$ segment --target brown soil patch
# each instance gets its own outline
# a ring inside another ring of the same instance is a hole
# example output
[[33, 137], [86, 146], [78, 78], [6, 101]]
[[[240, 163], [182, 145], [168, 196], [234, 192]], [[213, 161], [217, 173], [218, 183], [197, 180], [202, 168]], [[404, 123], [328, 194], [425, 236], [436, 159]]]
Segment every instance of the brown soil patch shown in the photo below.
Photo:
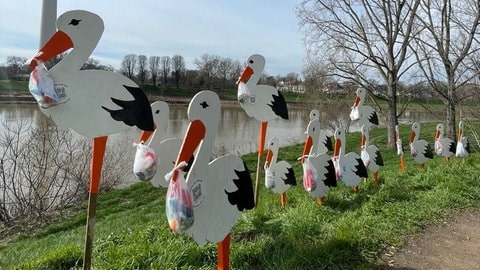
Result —
[[457, 270], [466, 269], [470, 270], [475, 269], [480, 269], [480, 212], [462, 212], [454, 215], [447, 221], [440, 225], [432, 225], [427, 227], [423, 234], [411, 237], [407, 240], [406, 245], [399, 250], [392, 248], [385, 254], [385, 260], [387, 263], [386, 269], [402, 269], [406, 270], [411, 269], [453, 269]]

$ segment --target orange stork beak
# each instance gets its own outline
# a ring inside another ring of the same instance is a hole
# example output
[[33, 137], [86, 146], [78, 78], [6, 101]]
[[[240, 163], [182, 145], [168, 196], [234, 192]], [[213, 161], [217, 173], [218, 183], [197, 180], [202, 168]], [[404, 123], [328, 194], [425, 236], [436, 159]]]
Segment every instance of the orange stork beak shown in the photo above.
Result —
[[366, 136], [362, 134], [361, 137], [361, 147], [364, 147], [366, 142]]
[[457, 141], [460, 141], [463, 134], [463, 129], [461, 128], [459, 128], [457, 137]]
[[341, 146], [341, 141], [340, 139], [336, 139], [335, 141], [334, 150], [333, 157], [338, 157], [340, 152]]
[[434, 141], [437, 141], [440, 135], [440, 131], [438, 129], [435, 134]]
[[254, 73], [253, 69], [249, 66], [246, 66], [241, 75], [237, 81], [236, 84], [240, 84], [238, 83], [242, 82], [246, 83]]
[[[176, 167], [183, 161], [188, 162], [199, 145], [204, 138], [206, 129], [203, 123], [199, 120], [195, 120], [190, 123], [188, 127], [183, 141], [174, 167]], [[176, 181], [177, 177], [177, 173], [175, 171], [172, 181]]]
[[303, 164], [305, 157], [305, 156], [309, 155], [310, 152], [313, 145], [313, 140], [311, 136], [307, 136], [305, 143], [304, 148], [302, 155], [301, 161]]
[[411, 143], [413, 143], [414, 137], [415, 139], [416, 133], [413, 131], [412, 130], [409, 141]]
[[156, 131], [156, 124], [154, 124], [154, 130], [152, 131], [148, 131], [146, 130], [142, 131], [142, 132], [139, 138], [139, 142], [147, 142], [147, 141]]
[[[45, 62], [62, 53], [69, 49], [74, 47], [73, 43], [69, 36], [63, 31], [57, 31], [47, 42], [37, 53], [34, 57], [34, 60], [38, 59]], [[33, 69], [37, 66], [37, 62], [35, 61], [31, 61], [29, 66]]]
[[361, 100], [359, 96], [355, 96], [357, 97], [355, 98], [353, 106], [355, 107], [358, 106]]
[[273, 151], [269, 149], [267, 153], [265, 164], [265, 168], [266, 166], [267, 168], [271, 166], [271, 162], [273, 157]]

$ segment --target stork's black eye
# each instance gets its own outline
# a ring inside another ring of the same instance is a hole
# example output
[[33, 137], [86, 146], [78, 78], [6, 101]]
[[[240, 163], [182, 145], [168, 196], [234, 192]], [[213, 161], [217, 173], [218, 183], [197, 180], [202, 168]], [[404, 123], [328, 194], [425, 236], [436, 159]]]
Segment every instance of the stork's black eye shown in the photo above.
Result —
[[249, 60], [249, 63], [252, 64], [255, 62], [253, 60]]
[[205, 108], [209, 107], [208, 103], [205, 101], [200, 104], [202, 107], [202, 108], [206, 109]]
[[69, 24], [70, 25], [77, 26], [80, 22], [82, 20], [72, 19]]
[[155, 113], [155, 114], [159, 114], [160, 112], [160, 110], [156, 110]]
[[313, 130], [314, 131], [317, 129], [314, 127]]

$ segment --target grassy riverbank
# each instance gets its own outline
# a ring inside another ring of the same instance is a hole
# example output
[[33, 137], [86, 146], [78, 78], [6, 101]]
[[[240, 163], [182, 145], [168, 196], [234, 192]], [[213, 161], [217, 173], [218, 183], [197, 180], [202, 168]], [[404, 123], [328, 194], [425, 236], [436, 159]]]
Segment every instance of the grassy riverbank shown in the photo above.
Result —
[[[370, 177], [356, 193], [342, 184], [331, 190], [323, 206], [317, 206], [303, 189], [301, 181], [302, 170], [297, 158], [301, 154], [303, 145], [294, 145], [280, 149], [279, 160], [286, 160], [294, 166], [298, 184], [287, 192], [287, 209], [280, 209], [279, 196], [267, 190], [261, 185], [260, 202], [257, 208], [244, 214], [232, 230], [231, 257], [231, 269], [372, 269], [383, 265], [382, 256], [385, 247], [402, 245], [406, 236], [420, 232], [426, 223], [439, 222], [453, 212], [467, 209], [480, 210], [480, 155], [474, 152], [465, 160], [453, 159], [448, 165], [440, 156], [428, 162], [424, 171], [418, 168], [406, 151], [405, 159], [408, 172], [401, 172], [395, 149], [385, 149], [386, 137], [384, 129], [371, 130], [371, 143], [380, 147], [386, 164], [380, 172], [380, 185], [374, 185]], [[191, 238], [168, 232], [164, 209], [166, 190], [153, 188], [149, 183], [138, 183], [129, 188], [103, 194], [99, 197], [93, 256], [94, 269], [216, 269], [216, 246], [212, 243], [200, 248]], [[40, 230], [20, 235], [13, 240], [0, 245], [0, 269], [67, 269], [80, 267], [82, 260], [86, 210], [85, 202], [69, 209], [69, 217]], [[359, 152], [360, 133], [352, 133], [347, 135], [347, 150]], [[421, 138], [431, 141], [434, 133], [434, 124], [423, 125]], [[243, 156], [251, 172], [255, 172], [256, 154]], [[408, 146], [409, 126], [401, 126], [401, 132], [404, 145]]]

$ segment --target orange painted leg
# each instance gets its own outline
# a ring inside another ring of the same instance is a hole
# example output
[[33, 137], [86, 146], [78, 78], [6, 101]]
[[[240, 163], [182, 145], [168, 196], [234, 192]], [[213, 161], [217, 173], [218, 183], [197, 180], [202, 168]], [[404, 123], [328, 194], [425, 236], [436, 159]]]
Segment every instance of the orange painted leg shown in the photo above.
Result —
[[374, 172], [373, 174], [374, 180], [374, 184], [378, 184], [379, 180], [379, 176], [378, 172]]
[[448, 157], [445, 158], [447, 164], [448, 163], [450, 162], [450, 158]]
[[260, 130], [259, 134], [259, 138], [258, 155], [256, 172], [255, 191], [254, 196], [255, 208], [258, 204], [259, 186], [260, 168], [261, 158], [263, 154], [264, 150], [265, 140], [267, 128], [267, 123], [269, 122], [261, 122]]
[[326, 198], [324, 195], [323, 197], [317, 198], [316, 201], [317, 205], [320, 205], [318, 206], [322, 205]]
[[358, 192], [359, 188], [358, 186], [355, 186], [353, 189], [354, 192]]
[[281, 207], [284, 208], [285, 208], [286, 202], [286, 194], [285, 192], [281, 194]]
[[229, 261], [230, 241], [230, 234], [228, 234], [225, 238], [225, 239], [218, 243], [217, 244], [218, 258], [218, 262], [217, 269], [220, 270], [228, 270], [229, 268]]
[[400, 166], [402, 171], [405, 172], [406, 170], [404, 161], [403, 157], [404, 156], [400, 157]]
[[424, 163], [419, 165], [421, 169], [424, 169], [425, 168], [425, 164]]
[[93, 241], [95, 220], [96, 204], [99, 188], [102, 168], [104, 155], [108, 136], [94, 138], [93, 145], [93, 155], [91, 160], [90, 175], [90, 185], [89, 194], [88, 211], [86, 229], [86, 233], [84, 251], [83, 265], [83, 269], [91, 269], [91, 258]]

